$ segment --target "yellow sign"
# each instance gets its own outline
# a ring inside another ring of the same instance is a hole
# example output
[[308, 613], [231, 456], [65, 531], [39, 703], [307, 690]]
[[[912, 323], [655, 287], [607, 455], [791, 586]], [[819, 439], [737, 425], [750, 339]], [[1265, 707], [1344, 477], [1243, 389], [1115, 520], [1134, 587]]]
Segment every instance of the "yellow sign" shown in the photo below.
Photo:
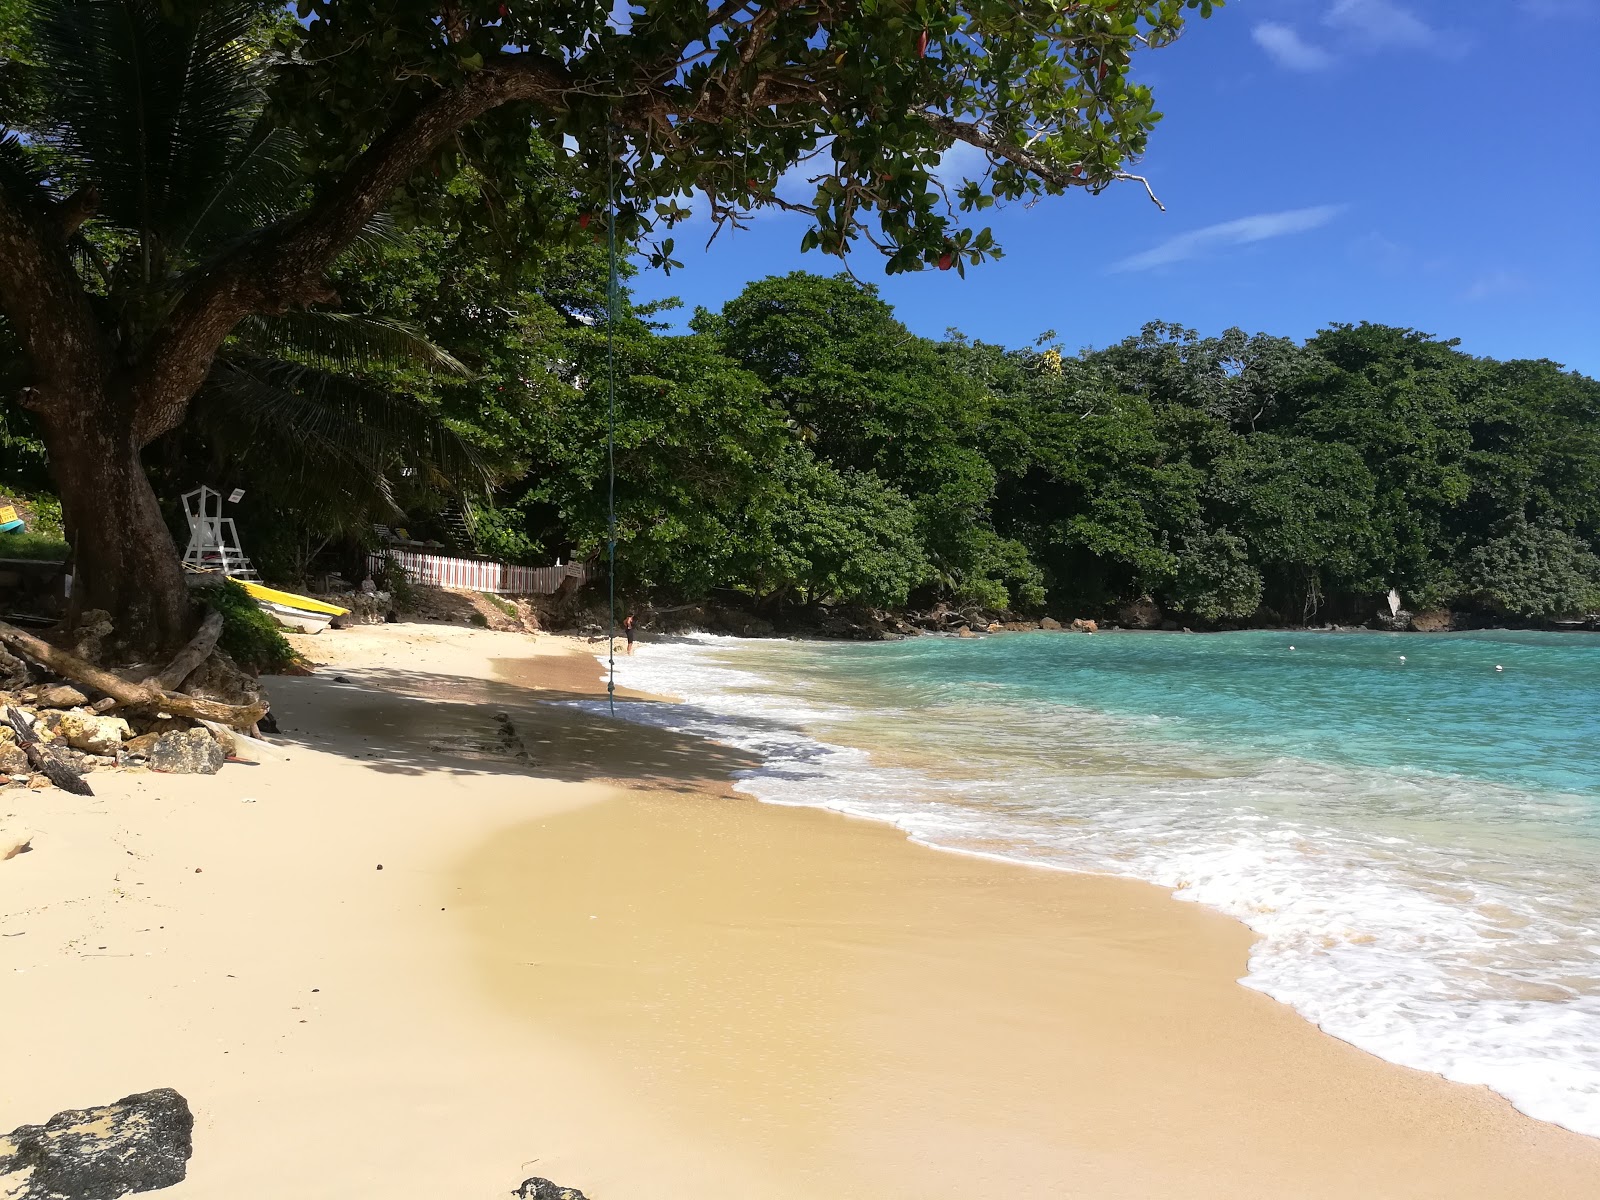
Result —
[[16, 509], [11, 506], [0, 507], [0, 524], [6, 524], [18, 520]]

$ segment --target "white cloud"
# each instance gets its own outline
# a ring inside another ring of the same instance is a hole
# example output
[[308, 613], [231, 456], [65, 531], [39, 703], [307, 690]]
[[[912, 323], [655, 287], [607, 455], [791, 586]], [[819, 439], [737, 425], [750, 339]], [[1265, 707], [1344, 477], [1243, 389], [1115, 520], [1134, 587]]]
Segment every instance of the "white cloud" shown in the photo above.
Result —
[[1325, 18], [1325, 23], [1374, 49], [1416, 49], [1438, 52], [1450, 52], [1457, 48], [1457, 39], [1432, 27], [1409, 10], [1388, 0], [1336, 0]]
[[1252, 216], [1213, 225], [1178, 235], [1150, 249], [1120, 260], [1110, 268], [1113, 272], [1141, 271], [1192, 259], [1212, 250], [1227, 246], [1250, 244], [1311, 230], [1325, 225], [1343, 211], [1344, 205], [1325, 205]]
[[1262, 22], [1252, 30], [1253, 40], [1280, 66], [1296, 71], [1313, 72], [1327, 68], [1333, 61], [1332, 56], [1322, 49], [1305, 41], [1293, 27], [1273, 22]]
[[966, 142], [957, 141], [944, 151], [933, 173], [934, 177], [948, 186], [957, 186], [966, 179], [981, 177], [989, 166], [988, 156], [982, 149]]
[[1489, 271], [1475, 279], [1461, 295], [1461, 299], [1470, 302], [1476, 302], [1503, 296], [1513, 295], [1527, 291], [1529, 286], [1527, 279], [1519, 273], [1505, 270]]

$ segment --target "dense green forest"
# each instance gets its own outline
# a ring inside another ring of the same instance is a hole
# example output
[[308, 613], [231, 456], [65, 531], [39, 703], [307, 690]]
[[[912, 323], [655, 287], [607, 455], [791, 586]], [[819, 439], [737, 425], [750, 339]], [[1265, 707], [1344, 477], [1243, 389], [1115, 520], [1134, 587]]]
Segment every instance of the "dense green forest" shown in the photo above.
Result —
[[[799, 272], [754, 282], [717, 312], [697, 310], [685, 335], [665, 332], [654, 312], [623, 305], [616, 325], [619, 569], [624, 592], [666, 603], [719, 595], [762, 612], [824, 600], [889, 608], [946, 599], [996, 610], [1103, 616], [1144, 594], [1195, 624], [1366, 618], [1392, 585], [1411, 607], [1456, 607], [1495, 617], [1553, 617], [1600, 609], [1600, 383], [1546, 361], [1489, 361], [1422, 333], [1367, 324], [1333, 326], [1306, 342], [1233, 330], [1211, 337], [1157, 322], [1113, 346], [1069, 354], [1052, 333], [1024, 349], [912, 335], [869, 285]], [[430, 513], [465, 502], [476, 552], [529, 563], [599, 556], [605, 537], [606, 355], [604, 262], [594, 245], [562, 246], [497, 272], [444, 221], [392, 239], [351, 260], [343, 286], [374, 317], [405, 318], [468, 373], [385, 359], [345, 370], [385, 406], [347, 411], [324, 394], [287, 430], [282, 413], [254, 426], [202, 397], [195, 422], [153, 446], [146, 459], [166, 496], [203, 479], [249, 490], [242, 514], [252, 553], [286, 581], [349, 559], [377, 520], [429, 528]], [[12, 409], [1, 432], [12, 487], [48, 488], [43, 460]], [[439, 440], [459, 444], [461, 465], [452, 472]]]

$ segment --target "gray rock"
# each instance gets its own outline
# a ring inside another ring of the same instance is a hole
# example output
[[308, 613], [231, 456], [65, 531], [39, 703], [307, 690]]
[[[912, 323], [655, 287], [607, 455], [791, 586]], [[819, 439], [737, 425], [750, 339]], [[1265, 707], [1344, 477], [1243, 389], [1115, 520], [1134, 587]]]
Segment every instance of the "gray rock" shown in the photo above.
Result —
[[55, 730], [58, 737], [63, 739], [73, 748], [86, 753], [103, 756], [115, 755], [120, 748], [124, 739], [132, 735], [126, 720], [77, 711], [69, 711], [62, 714]]
[[165, 1188], [183, 1182], [192, 1148], [193, 1117], [183, 1096], [168, 1087], [126, 1097], [110, 1105], [58, 1113], [42, 1126], [23, 1126], [0, 1138], [0, 1195], [10, 1200], [111, 1200], [128, 1194]]
[[523, 1182], [513, 1195], [523, 1200], [589, 1200], [583, 1193], [576, 1189], [563, 1187], [541, 1177], [530, 1177]]
[[40, 687], [34, 690], [31, 698], [28, 702], [39, 709], [70, 709], [87, 704], [87, 698], [82, 692], [67, 684], [55, 684]]
[[182, 682], [181, 690], [191, 696], [237, 706], [247, 706], [258, 702], [261, 692], [259, 682], [244, 671], [223, 650], [217, 649]]
[[169, 773], [185, 773], [216, 774], [225, 763], [225, 753], [211, 733], [202, 727], [163, 734], [149, 751], [149, 763], [154, 770]]

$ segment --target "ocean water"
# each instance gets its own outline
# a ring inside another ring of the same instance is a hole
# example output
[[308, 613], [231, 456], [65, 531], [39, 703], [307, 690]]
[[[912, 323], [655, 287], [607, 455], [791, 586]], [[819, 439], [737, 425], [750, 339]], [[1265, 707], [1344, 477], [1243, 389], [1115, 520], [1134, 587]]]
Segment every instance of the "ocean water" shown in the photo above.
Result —
[[1600, 638], [1536, 633], [1413, 635], [1254, 632], [1216, 635], [1018, 633], [977, 640], [926, 638], [877, 645], [702, 639], [647, 644], [617, 664], [619, 684], [679, 698], [675, 704], [619, 703], [619, 716], [705, 735], [760, 755], [738, 786], [766, 802], [818, 806], [890, 822], [927, 844], [1069, 869], [1138, 877], [1235, 916], [1260, 933], [1244, 983], [1289, 1004], [1330, 1033], [1395, 1062], [1496, 1089], [1529, 1115], [1600, 1136]]

